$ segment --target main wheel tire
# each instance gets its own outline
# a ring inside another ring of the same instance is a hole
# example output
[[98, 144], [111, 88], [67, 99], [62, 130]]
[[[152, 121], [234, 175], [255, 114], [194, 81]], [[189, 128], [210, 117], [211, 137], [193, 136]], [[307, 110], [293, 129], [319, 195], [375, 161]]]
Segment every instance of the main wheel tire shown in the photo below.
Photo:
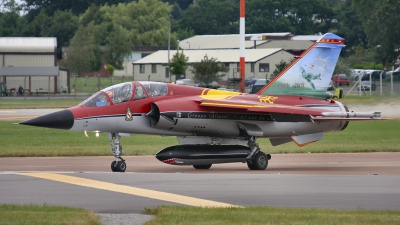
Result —
[[113, 161], [111, 164], [111, 168], [112, 172], [117, 172], [116, 163], [116, 161]]
[[192, 166], [196, 169], [210, 169], [212, 165], [213, 164], [206, 164], [204, 165], [194, 165]]
[[117, 161], [119, 162], [113, 161], [111, 165], [111, 170], [114, 172], [125, 172], [126, 170], [126, 163], [123, 161]]
[[248, 160], [247, 163], [248, 168], [251, 170], [256, 170], [255, 166], [253, 164], [252, 160]]
[[267, 168], [268, 164], [268, 156], [264, 153], [260, 151], [254, 156], [251, 162], [247, 162], [249, 169], [254, 170], [264, 170]]

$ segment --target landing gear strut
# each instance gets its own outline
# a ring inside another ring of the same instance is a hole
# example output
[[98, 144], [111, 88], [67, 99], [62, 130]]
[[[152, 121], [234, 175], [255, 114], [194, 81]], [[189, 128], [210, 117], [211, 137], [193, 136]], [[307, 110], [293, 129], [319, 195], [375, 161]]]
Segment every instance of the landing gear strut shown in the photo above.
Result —
[[126, 168], [126, 164], [124, 159], [120, 156], [123, 154], [122, 147], [120, 144], [120, 140], [121, 136], [117, 133], [108, 133], [108, 137], [110, 142], [111, 149], [116, 160], [111, 163], [111, 170], [114, 172], [125, 172]]
[[248, 143], [248, 145], [252, 151], [248, 158], [247, 159], [247, 164], [249, 169], [252, 170], [264, 170], [267, 168], [268, 164], [268, 160], [271, 159], [271, 155], [260, 151], [259, 145], [256, 142], [256, 138], [253, 136], [249, 136], [247, 137]]

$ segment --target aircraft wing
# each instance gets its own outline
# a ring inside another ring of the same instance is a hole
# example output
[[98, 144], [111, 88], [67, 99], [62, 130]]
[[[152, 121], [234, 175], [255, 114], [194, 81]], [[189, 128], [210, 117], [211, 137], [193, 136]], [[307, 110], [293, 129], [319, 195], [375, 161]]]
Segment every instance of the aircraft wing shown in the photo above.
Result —
[[237, 110], [242, 109], [243, 111], [252, 112], [267, 113], [271, 114], [276, 121], [281, 122], [325, 121], [334, 120], [350, 121], [351, 120], [363, 120], [380, 119], [380, 112], [341, 112], [329, 110], [325, 108], [310, 107], [298, 106], [294, 106], [278, 104], [269, 104], [247, 101], [236, 101], [224, 99], [222, 100], [200, 100], [200, 106], [204, 107], [225, 108], [229, 108]]
[[303, 115], [316, 116], [322, 116], [322, 112], [335, 112], [324, 109], [320, 109], [307, 107], [294, 106], [278, 104], [266, 104], [249, 101], [237, 101], [229, 100], [223, 99], [225, 100], [200, 100], [200, 106], [204, 107], [225, 108], [238, 109], [242, 109], [245, 111], [251, 112], [270, 113], [293, 114]]

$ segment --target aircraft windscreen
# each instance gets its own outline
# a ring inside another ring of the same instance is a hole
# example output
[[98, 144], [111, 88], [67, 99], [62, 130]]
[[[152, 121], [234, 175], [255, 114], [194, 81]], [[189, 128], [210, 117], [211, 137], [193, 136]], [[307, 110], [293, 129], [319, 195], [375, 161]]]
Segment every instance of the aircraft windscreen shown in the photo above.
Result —
[[126, 82], [128, 83], [123, 83], [115, 85], [102, 90], [107, 94], [108, 94], [114, 104], [118, 104], [120, 103], [129, 101], [132, 95], [132, 83], [130, 82]]
[[146, 90], [149, 96], [150, 97], [154, 97], [163, 96], [167, 95], [168, 91], [168, 87], [165, 83], [157, 82], [139, 82]]
[[[104, 89], [96, 93], [78, 105], [82, 105], [86, 107], [96, 107], [110, 105], [110, 104], [109, 97], [113, 103], [114, 104], [118, 104], [120, 103], [129, 101], [132, 96], [132, 93], [133, 87], [131, 82], [128, 82], [124, 83], [118, 84]], [[106, 97], [108, 96], [109, 98]]]
[[80, 104], [80, 105], [84, 105], [86, 107], [97, 107], [110, 105], [110, 102], [105, 93], [101, 92], [99, 92], [93, 95]]

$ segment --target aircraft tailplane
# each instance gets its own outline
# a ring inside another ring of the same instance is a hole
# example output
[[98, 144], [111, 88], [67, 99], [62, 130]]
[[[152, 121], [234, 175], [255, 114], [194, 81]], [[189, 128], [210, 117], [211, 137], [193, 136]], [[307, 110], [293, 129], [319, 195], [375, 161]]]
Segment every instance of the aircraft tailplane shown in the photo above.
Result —
[[286, 68], [269, 82], [266, 86], [261, 89], [257, 94], [262, 95], [280, 94], [285, 95], [294, 95], [314, 97], [328, 98], [332, 95], [327, 90], [328, 87], [341, 50], [344, 46], [344, 39], [332, 33], [325, 34], [297, 58]]

